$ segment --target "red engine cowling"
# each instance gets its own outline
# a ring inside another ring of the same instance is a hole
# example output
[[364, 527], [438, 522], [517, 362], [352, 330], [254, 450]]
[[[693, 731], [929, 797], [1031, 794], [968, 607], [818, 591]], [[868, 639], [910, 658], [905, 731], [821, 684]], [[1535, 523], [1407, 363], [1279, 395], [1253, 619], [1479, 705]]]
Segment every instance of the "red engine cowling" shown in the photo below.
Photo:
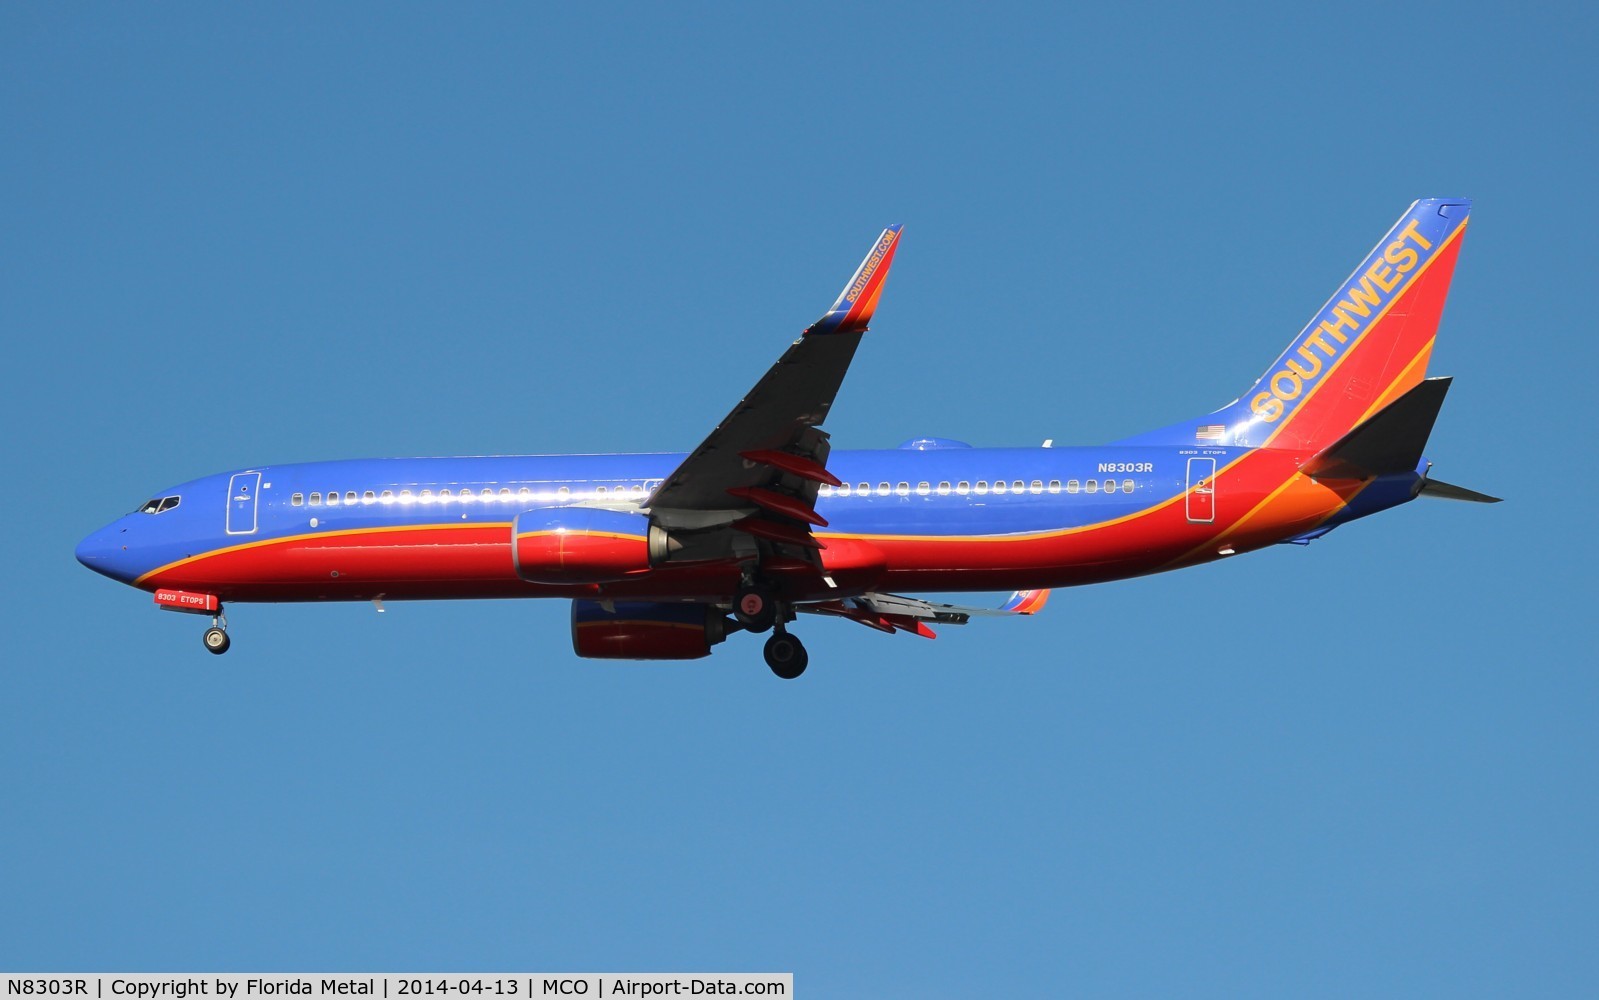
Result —
[[679, 660], [700, 658], [709, 655], [711, 648], [725, 639], [725, 619], [722, 613], [705, 604], [611, 601], [612, 611], [599, 602], [579, 599], [572, 602], [572, 635], [574, 650], [578, 656], [588, 658], [641, 660]]
[[580, 584], [610, 582], [649, 569], [650, 527], [647, 516], [631, 512], [568, 507], [533, 510], [519, 514], [513, 525], [513, 561], [518, 576], [530, 582], [550, 584]]

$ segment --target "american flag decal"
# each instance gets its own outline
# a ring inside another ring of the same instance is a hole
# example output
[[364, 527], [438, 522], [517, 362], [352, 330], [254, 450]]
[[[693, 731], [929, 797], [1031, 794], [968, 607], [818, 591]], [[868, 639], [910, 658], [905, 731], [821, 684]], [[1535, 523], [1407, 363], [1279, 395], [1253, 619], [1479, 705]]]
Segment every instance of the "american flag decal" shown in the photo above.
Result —
[[1207, 441], [1222, 441], [1226, 430], [1225, 425], [1204, 425], [1197, 427], [1195, 435], [1196, 440]]

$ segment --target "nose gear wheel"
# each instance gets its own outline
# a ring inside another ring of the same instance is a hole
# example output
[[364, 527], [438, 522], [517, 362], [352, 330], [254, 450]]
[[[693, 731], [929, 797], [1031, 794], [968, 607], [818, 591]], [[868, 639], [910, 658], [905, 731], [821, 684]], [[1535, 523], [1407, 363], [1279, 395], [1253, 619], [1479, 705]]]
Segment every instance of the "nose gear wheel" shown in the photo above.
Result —
[[219, 615], [213, 618], [212, 626], [206, 630], [203, 636], [203, 644], [207, 651], [218, 656], [227, 652], [231, 644], [226, 628], [226, 618]]

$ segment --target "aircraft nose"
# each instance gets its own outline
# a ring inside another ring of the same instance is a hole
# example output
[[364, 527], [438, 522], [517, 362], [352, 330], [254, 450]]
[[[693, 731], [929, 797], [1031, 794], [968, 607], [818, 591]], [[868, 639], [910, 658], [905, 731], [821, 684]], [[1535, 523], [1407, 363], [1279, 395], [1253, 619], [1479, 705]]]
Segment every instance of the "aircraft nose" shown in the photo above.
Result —
[[129, 551], [129, 540], [128, 527], [123, 519], [99, 529], [82, 540], [75, 549], [76, 559], [88, 568], [116, 580], [127, 582], [135, 576]]

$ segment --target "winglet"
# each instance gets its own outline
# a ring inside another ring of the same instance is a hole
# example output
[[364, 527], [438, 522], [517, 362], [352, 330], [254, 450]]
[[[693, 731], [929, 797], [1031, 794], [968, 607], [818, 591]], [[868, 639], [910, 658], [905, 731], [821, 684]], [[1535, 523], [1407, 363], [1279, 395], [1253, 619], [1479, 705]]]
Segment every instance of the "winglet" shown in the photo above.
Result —
[[1016, 591], [999, 610], [1015, 614], [1026, 615], [1032, 615], [1043, 609], [1050, 596], [1050, 589], [1036, 590]]
[[874, 313], [896, 249], [902, 226], [894, 225], [884, 230], [828, 312], [807, 329], [806, 335], [864, 332]]

